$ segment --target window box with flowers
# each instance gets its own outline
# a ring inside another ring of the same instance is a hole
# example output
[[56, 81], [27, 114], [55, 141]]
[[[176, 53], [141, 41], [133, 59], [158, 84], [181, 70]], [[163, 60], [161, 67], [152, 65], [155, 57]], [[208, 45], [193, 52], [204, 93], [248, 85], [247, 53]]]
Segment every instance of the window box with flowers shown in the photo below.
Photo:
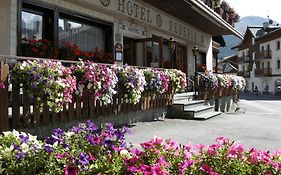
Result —
[[56, 57], [57, 53], [54, 52], [56, 52], [53, 48], [50, 41], [46, 39], [41, 39], [37, 40], [35, 39], [29, 40], [23, 37], [21, 45], [21, 50], [22, 56], [30, 57], [43, 58], [52, 58]]
[[112, 54], [110, 53], [105, 52], [105, 50], [97, 48], [96, 47], [94, 51], [82, 51], [79, 47], [79, 46], [75, 44], [71, 45], [70, 42], [65, 42], [61, 48], [60, 46], [59, 53], [59, 58], [65, 60], [75, 61], [84, 60], [88, 60], [100, 63], [106, 63], [113, 64], [114, 62], [114, 60]]
[[221, 7], [223, 10], [224, 11], [223, 16], [222, 16], [225, 21], [228, 21], [229, 15], [229, 11], [230, 7], [228, 3], [226, 1], [222, 1], [221, 6]]

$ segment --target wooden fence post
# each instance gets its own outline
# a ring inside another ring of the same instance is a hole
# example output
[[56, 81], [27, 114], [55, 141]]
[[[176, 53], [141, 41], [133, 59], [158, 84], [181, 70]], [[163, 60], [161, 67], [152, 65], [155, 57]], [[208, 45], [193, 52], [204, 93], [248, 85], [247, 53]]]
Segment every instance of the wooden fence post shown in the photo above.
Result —
[[4, 131], [9, 130], [9, 126], [8, 109], [9, 105], [8, 90], [8, 80], [9, 68], [7, 64], [4, 64], [4, 62], [0, 62], [0, 82], [3, 82], [5, 86], [5, 89], [0, 89], [0, 131]]

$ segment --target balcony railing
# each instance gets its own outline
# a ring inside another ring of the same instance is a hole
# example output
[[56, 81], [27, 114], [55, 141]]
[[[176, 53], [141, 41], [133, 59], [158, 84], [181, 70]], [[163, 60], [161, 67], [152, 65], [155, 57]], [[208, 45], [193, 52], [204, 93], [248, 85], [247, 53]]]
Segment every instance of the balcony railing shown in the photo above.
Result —
[[266, 51], [262, 51], [256, 52], [256, 56], [255, 59], [258, 60], [267, 59], [271, 59], [272, 57], [272, 51], [270, 50], [264, 50]]
[[250, 62], [250, 58], [247, 54], [247, 56], [243, 55], [245, 56], [238, 57], [238, 63], [249, 63]]
[[255, 75], [258, 76], [268, 76], [272, 75], [272, 69], [271, 68], [257, 69], [259, 68], [255, 69]]
[[238, 71], [237, 75], [238, 73], [238, 76], [246, 77], [250, 77], [250, 71]]

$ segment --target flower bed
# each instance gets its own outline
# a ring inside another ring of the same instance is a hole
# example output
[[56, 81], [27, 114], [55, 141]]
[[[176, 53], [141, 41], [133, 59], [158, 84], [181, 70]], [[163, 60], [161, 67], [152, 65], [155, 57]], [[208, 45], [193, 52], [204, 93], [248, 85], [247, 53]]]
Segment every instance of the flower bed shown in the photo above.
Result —
[[0, 173], [3, 174], [60, 174], [70, 175], [87, 174], [158, 174], [156, 175], [181, 174], [237, 175], [260, 174], [280, 174], [281, 160], [281, 151], [271, 153], [255, 149], [256, 148], [245, 149], [243, 145], [239, 143], [223, 137], [218, 137], [213, 145], [178, 145], [174, 140], [166, 140], [156, 137], [147, 142], [140, 144], [141, 148], [135, 148], [126, 143], [123, 135], [127, 132], [127, 128], [116, 129], [110, 124], [106, 124], [103, 129], [98, 129], [90, 120], [77, 126], [73, 127], [67, 132], [60, 129], [56, 129], [51, 136], [43, 140], [39, 140], [34, 136], [19, 131], [4, 132], [0, 139]]

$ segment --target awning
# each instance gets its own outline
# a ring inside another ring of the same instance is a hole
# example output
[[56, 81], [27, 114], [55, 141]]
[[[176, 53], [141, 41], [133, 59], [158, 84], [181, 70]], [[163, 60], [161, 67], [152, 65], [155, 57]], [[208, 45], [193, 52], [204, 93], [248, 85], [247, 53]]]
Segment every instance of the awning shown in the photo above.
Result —
[[243, 35], [234, 28], [223, 19], [215, 12], [201, 1], [202, 0], [172, 0], [174, 1], [168, 0], [142, 0], [149, 4], [154, 6], [176, 17], [177, 18], [182, 20], [199, 29], [204, 32], [209, 34], [212, 36], [230, 35], [234, 35], [242, 39]]

